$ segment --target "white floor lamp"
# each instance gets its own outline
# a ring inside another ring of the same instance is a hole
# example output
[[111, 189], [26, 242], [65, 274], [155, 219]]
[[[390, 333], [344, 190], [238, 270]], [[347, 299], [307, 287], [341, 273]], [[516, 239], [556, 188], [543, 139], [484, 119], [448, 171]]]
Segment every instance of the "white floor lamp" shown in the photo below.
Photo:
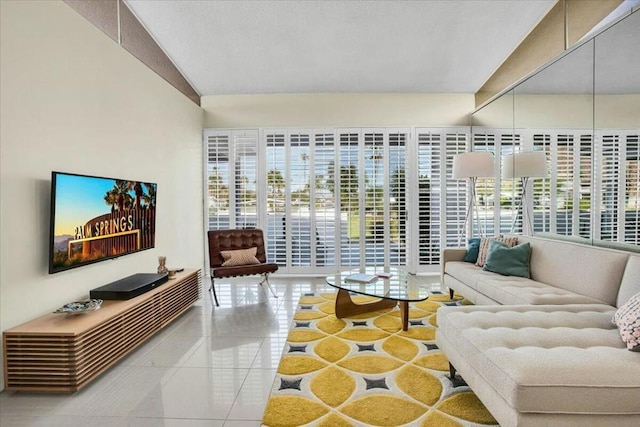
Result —
[[[458, 154], [453, 157], [453, 179], [469, 179], [470, 194], [468, 207], [464, 224], [466, 230], [470, 230], [470, 236], [473, 232], [473, 225], [472, 212], [474, 210], [480, 236], [484, 235], [484, 233], [480, 219], [476, 201], [476, 184], [477, 178], [490, 177], [494, 177], [494, 157], [492, 153], [488, 152], [469, 152]], [[462, 244], [463, 233], [461, 233], [459, 244]]]
[[541, 151], [533, 151], [531, 152], [521, 152], [505, 156], [503, 161], [502, 176], [503, 179], [511, 179], [518, 178], [521, 180], [522, 192], [514, 218], [511, 227], [511, 232], [514, 232], [516, 222], [521, 208], [523, 217], [523, 233], [528, 235], [533, 233], [533, 228], [527, 198], [527, 189], [530, 178], [541, 178], [547, 176], [547, 158], [545, 152]]

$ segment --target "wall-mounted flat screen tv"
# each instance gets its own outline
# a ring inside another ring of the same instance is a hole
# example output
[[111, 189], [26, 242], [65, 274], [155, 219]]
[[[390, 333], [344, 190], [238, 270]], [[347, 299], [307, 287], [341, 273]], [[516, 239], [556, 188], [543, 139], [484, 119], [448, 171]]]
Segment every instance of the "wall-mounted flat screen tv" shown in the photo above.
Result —
[[134, 180], [99, 177], [58, 172], [52, 171], [49, 273], [54, 273], [121, 256], [152, 248], [155, 244], [156, 195], [157, 184]]

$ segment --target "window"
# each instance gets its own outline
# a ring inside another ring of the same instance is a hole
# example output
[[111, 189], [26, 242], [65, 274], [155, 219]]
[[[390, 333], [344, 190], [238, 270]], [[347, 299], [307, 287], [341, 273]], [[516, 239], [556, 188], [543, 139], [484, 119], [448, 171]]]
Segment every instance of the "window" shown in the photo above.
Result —
[[639, 137], [637, 133], [621, 131], [616, 133], [607, 133], [598, 136], [602, 141], [602, 149], [597, 162], [596, 186], [599, 190], [598, 195], [598, 208], [595, 220], [598, 225], [596, 237], [605, 240], [618, 241], [636, 244], [640, 244], [640, 218], [639, 189], [640, 179], [639, 172], [640, 166]]
[[600, 161], [600, 184], [599, 188], [600, 212], [600, 238], [607, 240], [618, 240], [619, 235], [618, 222], [618, 215], [623, 202], [624, 192], [620, 187], [624, 185], [625, 181], [621, 179], [620, 173], [625, 163], [621, 161], [620, 140], [617, 135], [605, 135], [602, 139], [602, 151]]
[[[543, 178], [534, 178], [532, 185], [533, 190], [532, 197], [532, 224], [534, 232], [549, 232], [555, 228], [556, 221], [552, 219], [549, 213], [554, 205], [556, 198], [555, 194], [552, 195], [551, 189], [556, 187], [551, 181], [555, 182], [555, 178], [549, 174]], [[555, 149], [557, 147], [551, 143], [551, 136], [547, 134], [532, 134], [533, 144], [533, 151], [543, 151], [546, 155], [548, 163], [552, 156], [552, 145]], [[559, 170], [550, 164], [547, 170]]]
[[374, 265], [385, 266], [406, 264], [407, 212], [408, 207], [406, 184], [407, 160], [406, 152], [410, 134], [408, 130], [378, 129], [338, 130], [339, 148], [337, 162], [330, 170], [331, 182], [338, 183], [338, 203], [340, 215], [339, 227], [340, 231], [340, 266], [359, 266]]
[[278, 263], [282, 272], [312, 273], [364, 266], [408, 265], [411, 271], [437, 271], [442, 248], [462, 246], [469, 193], [468, 181], [452, 179], [453, 156], [470, 150], [492, 152], [496, 158], [495, 177], [477, 179], [478, 208], [482, 227], [488, 235], [523, 231], [523, 212], [518, 208], [522, 191], [520, 180], [501, 179], [502, 157], [519, 151], [540, 150], [547, 155], [550, 173], [546, 177], [531, 179], [526, 191], [534, 232], [552, 232], [640, 244], [640, 144], [637, 132], [619, 131], [594, 136], [582, 131], [560, 130], [526, 130], [475, 128], [471, 144], [468, 128], [371, 128], [205, 130], [204, 137], [206, 156], [206, 205], [208, 228], [261, 228], [265, 230], [268, 258]]
[[[413, 265], [413, 269], [438, 265], [442, 247], [457, 246], [465, 213], [467, 191], [466, 182], [451, 179], [452, 156], [467, 150], [468, 134], [465, 129], [393, 129], [389, 128], [323, 129], [287, 129], [207, 130], [204, 137], [207, 156], [208, 228], [259, 227], [265, 230], [268, 258], [277, 262], [283, 272], [312, 272], [369, 266]], [[419, 177], [419, 183], [414, 187], [409, 176]], [[413, 144], [414, 136], [419, 139], [418, 148]], [[417, 237], [412, 237], [409, 230], [417, 230]], [[419, 156], [408, 155], [417, 151]]]
[[592, 186], [593, 184], [591, 180], [592, 176], [593, 152], [593, 144], [591, 135], [580, 134], [579, 161], [579, 174], [577, 174], [578, 181], [577, 185], [579, 189], [578, 212], [578, 229], [573, 233], [587, 238], [592, 236]]
[[483, 230], [485, 235], [495, 235], [513, 232], [517, 233], [522, 232], [522, 211], [517, 209], [522, 188], [519, 180], [501, 179], [502, 157], [522, 151], [521, 134], [515, 134], [509, 129], [482, 129], [473, 133], [473, 151], [490, 151], [495, 157], [495, 178], [478, 179], [476, 189], [478, 208], [480, 214], [482, 231], [474, 228], [473, 235], [479, 235]]
[[205, 136], [206, 151], [207, 155], [206, 174], [206, 183], [208, 207], [207, 216], [209, 229], [222, 229], [229, 228], [229, 203], [230, 199], [229, 190], [229, 163], [230, 135], [225, 132], [208, 132]]
[[549, 162], [549, 175], [545, 178], [536, 178], [533, 182], [533, 194], [531, 202], [533, 206], [534, 232], [548, 232], [636, 244], [640, 244], [638, 227], [640, 214], [638, 199], [639, 166], [638, 155], [638, 136], [637, 132], [619, 131], [598, 135], [595, 145], [593, 136], [579, 131], [560, 131], [556, 133], [535, 130], [531, 132], [532, 149], [545, 151]]
[[441, 250], [446, 247], [464, 246], [465, 242], [461, 241], [466, 213], [468, 190], [466, 181], [452, 179], [453, 156], [468, 151], [468, 135], [465, 131], [429, 129], [416, 129], [417, 149], [417, 181], [418, 187], [417, 191], [418, 261], [419, 266], [439, 265]]
[[255, 228], [257, 221], [257, 192], [256, 188], [257, 180], [256, 171], [257, 131], [208, 131], [204, 133], [207, 163], [206, 168], [207, 174], [206, 178], [207, 200], [207, 215], [209, 229], [238, 228]]
[[640, 246], [640, 139], [638, 134], [633, 135], [627, 135], [626, 144], [626, 153], [624, 165], [624, 174], [625, 178], [624, 193], [624, 214], [625, 218], [624, 225], [624, 242], [633, 243]]

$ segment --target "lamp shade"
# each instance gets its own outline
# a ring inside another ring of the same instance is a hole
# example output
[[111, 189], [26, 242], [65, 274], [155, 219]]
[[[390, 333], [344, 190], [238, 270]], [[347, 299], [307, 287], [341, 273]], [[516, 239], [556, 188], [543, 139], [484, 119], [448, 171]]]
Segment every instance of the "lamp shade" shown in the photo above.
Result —
[[458, 179], [476, 177], [490, 177], [494, 176], [494, 156], [489, 152], [468, 152], [466, 153], [458, 154], [453, 157], [453, 178]]
[[547, 159], [546, 154], [542, 151], [533, 151], [531, 152], [521, 152], [505, 156], [503, 161], [502, 174], [502, 178], [507, 179], [529, 177], [547, 177]]

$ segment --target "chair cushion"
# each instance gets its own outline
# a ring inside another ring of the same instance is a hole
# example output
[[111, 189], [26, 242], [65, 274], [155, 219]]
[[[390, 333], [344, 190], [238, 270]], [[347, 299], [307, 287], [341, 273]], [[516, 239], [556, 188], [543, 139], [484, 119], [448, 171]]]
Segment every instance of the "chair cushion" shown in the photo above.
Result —
[[274, 263], [263, 263], [259, 264], [227, 267], [216, 267], [211, 269], [211, 275], [215, 278], [222, 278], [239, 276], [256, 275], [268, 273], [272, 273], [278, 270], [278, 265]]
[[221, 251], [221, 254], [225, 261], [223, 262], [222, 266], [224, 267], [239, 266], [244, 265], [259, 264], [260, 262], [256, 257], [257, 251], [257, 247], [253, 247], [247, 249], [229, 250]]

